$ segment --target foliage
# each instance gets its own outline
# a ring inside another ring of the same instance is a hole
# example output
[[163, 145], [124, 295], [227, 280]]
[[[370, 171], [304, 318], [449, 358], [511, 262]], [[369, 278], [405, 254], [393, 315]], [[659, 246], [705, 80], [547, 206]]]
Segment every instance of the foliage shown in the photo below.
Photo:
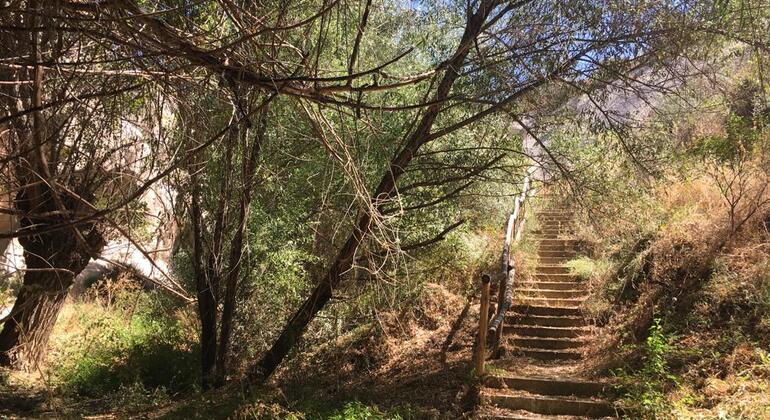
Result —
[[[227, 303], [213, 301], [233, 292], [233, 338], [219, 343], [235, 353], [221, 371], [247, 364], [264, 352], [310, 290], [333, 274], [333, 300], [304, 336], [305, 350], [381, 320], [382, 312], [420, 319], [431, 282], [467, 293], [475, 289], [474, 277], [497, 260], [497, 234], [533, 152], [510, 127], [532, 117], [549, 150], [546, 166], [558, 167], [568, 189], [584, 208], [582, 236], [594, 256], [570, 261], [572, 271], [591, 283], [593, 312], [607, 312], [623, 290], [662, 287], [702, 298], [732, 317], [745, 309], [764, 322], [767, 288], [759, 281], [721, 297], [715, 292], [731, 277], [714, 250], [739, 236], [742, 222], [757, 223], [760, 204], [767, 186], [767, 111], [763, 71], [766, 52], [754, 26], [768, 17], [762, 8], [757, 16], [750, 2], [544, 1], [506, 3], [471, 2], [201, 2], [107, 2], [104, 8], [80, 3], [57, 6], [23, 0], [10, 5], [2, 52], [8, 66], [0, 97], [9, 113], [3, 147], [30, 176], [8, 181], [10, 196], [22, 185], [34, 186], [43, 173], [54, 197], [79, 198], [73, 209], [48, 208], [44, 216], [62, 214], [71, 228], [70, 215], [126, 227], [135, 242], [151, 242], [144, 204], [130, 197], [138, 186], [149, 188], [164, 183], [174, 189], [173, 215], [179, 231], [173, 251], [174, 272], [186, 294], [199, 297], [211, 290], [215, 337]], [[153, 293], [133, 291], [74, 305], [74, 331], [58, 340], [52, 375], [61, 390], [87, 396], [109, 394], [150, 403], [193, 388], [198, 357], [186, 312]], [[742, 68], [725, 89], [677, 84], [691, 73], [686, 61], [708, 69], [730, 45], [709, 32], [731, 34], [749, 47], [734, 53], [759, 68], [759, 75]], [[656, 323], [643, 349], [645, 388], [637, 390], [644, 413], [659, 410], [669, 370], [662, 355], [670, 344]], [[654, 99], [654, 93], [671, 93], [655, 113], [642, 108], [595, 110], [585, 104], [611, 100], [616, 88]], [[478, 8], [493, 17], [468, 47], [455, 53], [465, 22]], [[387, 418], [378, 408], [352, 402], [332, 418]], [[328, 269], [346, 243], [364, 236], [338, 272]], [[722, 345], [733, 348], [755, 334], [743, 328]], [[50, 146], [25, 147], [41, 133], [53, 133]], [[377, 185], [402, 170], [392, 188], [372, 194]], [[226, 288], [212, 280], [233, 272], [243, 267]], [[24, 59], [46, 62], [45, 78]], [[191, 229], [192, 199], [203, 208]], [[371, 222], [359, 231], [355, 222], [371, 215]], [[719, 317], [703, 316], [692, 322], [708, 324]], [[634, 248], [641, 240], [653, 243], [643, 252]], [[519, 255], [534, 245], [526, 241], [514, 251]], [[427, 116], [432, 122], [415, 132], [415, 125]], [[27, 28], [50, 27], [45, 37]], [[11, 296], [3, 283], [0, 304]], [[255, 167], [246, 165], [254, 149]], [[307, 324], [290, 334], [299, 338]], [[392, 160], [406, 150], [408, 159]], [[637, 121], [650, 123], [632, 131]]]
[[150, 402], [166, 399], [182, 391], [188, 391], [193, 388], [198, 376], [198, 358], [194, 341], [185, 325], [169, 311], [168, 301], [159, 293], [138, 291], [133, 288], [116, 287], [111, 301], [81, 301], [68, 308], [66, 330], [56, 337], [55, 361], [50, 371], [54, 383], [65, 392], [91, 397], [114, 396], [110, 401], [117, 406], [124, 406], [127, 400], [145, 399]]
[[359, 402], [352, 402], [345, 405], [345, 407], [333, 413], [326, 418], [329, 420], [399, 420], [405, 419], [400, 414], [394, 413], [386, 413], [381, 411], [375, 406], [368, 406]]
[[606, 258], [591, 258], [583, 256], [569, 260], [566, 264], [572, 274], [585, 281], [591, 293], [584, 307], [593, 318], [598, 318], [610, 311], [613, 303], [618, 293], [618, 288], [623, 285], [616, 276], [616, 263]]
[[642, 356], [640, 369], [634, 371], [630, 370], [618, 369], [613, 373], [621, 380], [621, 386], [625, 392], [622, 401], [626, 414], [632, 418], [656, 419], [670, 416], [672, 406], [666, 392], [673, 386], [678, 385], [678, 378], [672, 374], [666, 359], [672, 350], [671, 341], [675, 338], [670, 335], [664, 333], [660, 319], [656, 319], [650, 329], [649, 334], [641, 348]]

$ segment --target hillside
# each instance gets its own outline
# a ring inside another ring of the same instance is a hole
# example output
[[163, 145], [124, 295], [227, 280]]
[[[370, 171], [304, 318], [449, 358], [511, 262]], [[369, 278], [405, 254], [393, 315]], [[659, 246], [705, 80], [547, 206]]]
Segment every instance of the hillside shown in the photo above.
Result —
[[768, 418], [770, 298], [768, 250], [770, 219], [770, 110], [766, 67], [770, 53], [770, 1], [572, 0], [375, 1], [371, 0], [7, 0], [0, 11], [0, 418], [508, 419], [579, 418]]

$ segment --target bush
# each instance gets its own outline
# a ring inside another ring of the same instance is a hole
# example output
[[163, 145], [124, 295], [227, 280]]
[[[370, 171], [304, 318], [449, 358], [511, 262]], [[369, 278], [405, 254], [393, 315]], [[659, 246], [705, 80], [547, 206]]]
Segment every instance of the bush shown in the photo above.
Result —
[[93, 397], [120, 392], [111, 402], [125, 406], [125, 398], [133, 399], [143, 397], [153, 402], [194, 386], [197, 382], [199, 366], [195, 343], [180, 321], [173, 316], [157, 294], [122, 288], [112, 302], [77, 302], [69, 308], [70, 315], [64, 332], [57, 334], [57, 345], [51, 358], [54, 362], [51, 371], [54, 382], [64, 392]]
[[672, 351], [671, 341], [672, 337], [664, 334], [660, 319], [656, 319], [650, 329], [648, 337], [642, 346], [642, 368], [633, 371], [620, 369], [614, 372], [620, 380], [625, 393], [621, 399], [628, 414], [632, 418], [658, 419], [671, 417], [672, 405], [667, 396], [667, 392], [670, 387], [678, 385], [678, 378], [672, 374], [665, 357]]
[[330, 420], [401, 420], [405, 418], [400, 414], [395, 412], [387, 413], [383, 412], [375, 406], [368, 406], [360, 402], [353, 402], [346, 404], [344, 408], [333, 413], [326, 418]]
[[614, 275], [615, 269], [613, 262], [605, 258], [600, 258], [578, 257], [567, 262], [566, 264], [572, 274], [583, 280], [587, 281], [591, 292], [590, 296], [584, 307], [590, 315], [596, 318], [607, 314], [612, 308], [613, 297], [618, 293], [618, 287], [622, 285]]

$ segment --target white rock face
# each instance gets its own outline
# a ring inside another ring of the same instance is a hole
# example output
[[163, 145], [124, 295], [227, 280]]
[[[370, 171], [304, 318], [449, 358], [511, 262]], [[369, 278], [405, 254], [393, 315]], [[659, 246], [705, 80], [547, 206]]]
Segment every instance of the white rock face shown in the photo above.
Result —
[[[131, 236], [131, 240], [119, 234], [107, 243], [98, 259], [92, 260], [75, 281], [74, 293], [81, 291], [83, 282], [97, 278], [113, 271], [128, 267], [150, 280], [168, 285], [170, 274], [170, 258], [177, 229], [173, 213], [176, 192], [161, 180], [151, 187], [137, 200], [143, 204], [145, 223], [140, 232], [126, 232]], [[148, 139], [160, 135], [161, 130], [157, 128], [159, 122], [147, 117], [127, 116], [121, 120], [121, 127], [115, 137], [105, 141], [117, 145], [129, 144], [129, 147], [121, 147], [105, 164], [104, 170], [117, 175], [103, 188], [102, 195], [115, 196], [109, 200], [119, 200], [143, 181], [153, 177], [158, 166], [147, 163], [161, 161], [162, 157], [149, 146]], [[0, 281], [20, 275], [25, 268], [22, 248], [17, 240], [0, 240]], [[15, 216], [0, 213], [0, 232], [11, 232], [17, 228]], [[174, 124], [170, 105], [166, 104], [162, 113], [164, 131], [168, 130]], [[0, 206], [12, 209], [11, 196], [0, 200]]]
[[[175, 193], [161, 186], [147, 191], [139, 200], [146, 205], [146, 227], [148, 234], [142, 235], [152, 238], [146, 241], [132, 237], [133, 241], [121, 236], [108, 242], [105, 246], [99, 259], [92, 260], [75, 281], [74, 294], [82, 292], [81, 283], [97, 278], [116, 270], [129, 267], [148, 279], [168, 285], [167, 276], [171, 276], [170, 272], [170, 258], [176, 231], [172, 210]], [[6, 281], [13, 277], [21, 275], [26, 267], [23, 255], [23, 249], [17, 239], [0, 242], [0, 246], [6, 246], [0, 261], [1, 278]], [[1, 231], [10, 231], [15, 228], [7, 224], [0, 226]]]
[[177, 230], [173, 215], [173, 204], [176, 193], [161, 183], [155, 188], [151, 188], [139, 200], [146, 205], [147, 213], [145, 217], [146, 228], [149, 233], [150, 240], [140, 241], [134, 240], [133, 242], [126, 238], [121, 238], [109, 242], [105, 247], [98, 263], [116, 266], [130, 266], [144, 276], [155, 281], [167, 283], [167, 276], [170, 276], [170, 257]]

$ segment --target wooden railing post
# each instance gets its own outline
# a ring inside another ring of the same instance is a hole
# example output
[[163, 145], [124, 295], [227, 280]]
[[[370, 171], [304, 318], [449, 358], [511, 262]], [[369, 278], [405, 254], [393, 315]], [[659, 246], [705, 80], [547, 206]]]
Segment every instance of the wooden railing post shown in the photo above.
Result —
[[479, 321], [479, 339], [475, 361], [475, 371], [479, 377], [484, 376], [485, 370], [487, 332], [489, 316], [490, 292], [490, 276], [485, 273], [482, 277], [480, 310]]
[[490, 276], [485, 274], [482, 278], [482, 292], [478, 342], [473, 362], [474, 368], [479, 376], [484, 375], [484, 365], [487, 353], [487, 334], [492, 334], [492, 353], [498, 353], [505, 322], [505, 316], [513, 301], [513, 287], [516, 274], [516, 265], [511, 255], [511, 247], [521, 240], [526, 219], [525, 215], [526, 209], [526, 200], [535, 190], [532, 186], [532, 177], [537, 168], [533, 165], [529, 168], [525, 177], [521, 194], [515, 198], [514, 211], [509, 216], [506, 226], [506, 233], [502, 251], [501, 272], [497, 295], [497, 305], [494, 315], [490, 323], [489, 317], [490, 295]]

